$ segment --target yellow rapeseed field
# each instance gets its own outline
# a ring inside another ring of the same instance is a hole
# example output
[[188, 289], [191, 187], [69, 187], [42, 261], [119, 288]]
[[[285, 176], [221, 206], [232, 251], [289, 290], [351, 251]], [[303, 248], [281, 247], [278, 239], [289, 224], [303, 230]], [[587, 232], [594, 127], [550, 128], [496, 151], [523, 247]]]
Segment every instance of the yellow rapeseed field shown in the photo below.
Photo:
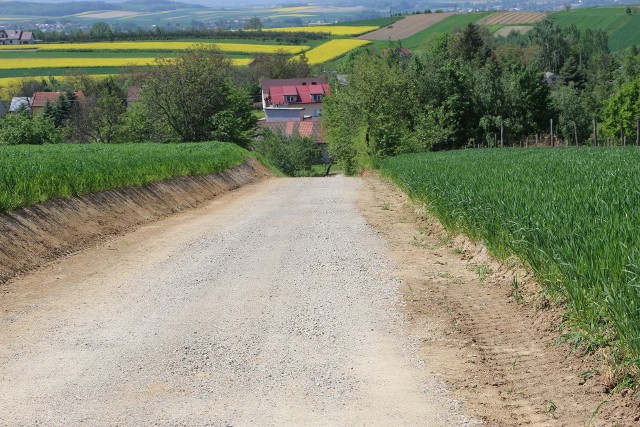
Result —
[[[99, 67], [119, 67], [132, 65], [136, 66], [151, 65], [155, 64], [155, 58], [18, 58], [10, 58], [0, 61], [0, 69], [19, 69], [50, 68], [76, 68]], [[232, 58], [233, 65], [247, 65], [251, 62], [252, 58]]]
[[[113, 51], [120, 50], [125, 51], [129, 50], [150, 51], [182, 51], [197, 45], [199, 43], [189, 42], [98, 42], [94, 43], [74, 43], [52, 44], [22, 45], [18, 49], [35, 49], [45, 51]], [[290, 54], [296, 54], [309, 49], [309, 46], [297, 45], [279, 45], [230, 43], [215, 43], [216, 47], [224, 52], [249, 53], [273, 53], [279, 50], [283, 50]], [[2, 45], [0, 49], [15, 50], [18, 46]]]
[[343, 55], [355, 48], [369, 44], [370, 42], [366, 40], [342, 39], [334, 39], [315, 48], [305, 53], [307, 58], [308, 58], [309, 64], [314, 65], [324, 63]]
[[354, 36], [370, 32], [379, 29], [379, 26], [309, 26], [305, 27], [293, 27], [273, 28], [265, 29], [265, 31], [288, 32], [321, 32], [328, 33], [332, 35], [343, 36]]

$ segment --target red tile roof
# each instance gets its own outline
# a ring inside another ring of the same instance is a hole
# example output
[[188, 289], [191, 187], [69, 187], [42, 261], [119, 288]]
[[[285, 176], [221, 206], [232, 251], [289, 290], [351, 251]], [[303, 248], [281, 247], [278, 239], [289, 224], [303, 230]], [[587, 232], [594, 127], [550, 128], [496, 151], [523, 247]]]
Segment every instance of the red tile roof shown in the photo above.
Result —
[[[312, 95], [318, 95], [322, 96], [329, 95], [330, 91], [329, 85], [324, 78], [308, 78], [306, 79], [292, 79], [270, 80], [265, 80], [262, 84], [263, 99], [265, 100], [267, 106], [275, 105], [294, 104], [307, 104], [320, 102], [315, 100]], [[296, 101], [286, 101], [285, 96], [297, 96]]]
[[[34, 92], [31, 103], [31, 108], [37, 107], [44, 107], [47, 102], [54, 103], [60, 96], [62, 92]], [[80, 98], [84, 97], [83, 91], [79, 91], [75, 93], [76, 97]]]
[[318, 144], [322, 144], [326, 143], [322, 134], [321, 123], [317, 121], [307, 120], [302, 121], [271, 122], [262, 121], [258, 122], [260, 126], [274, 130], [278, 130], [289, 137], [296, 133], [304, 137], [308, 137], [312, 139]]

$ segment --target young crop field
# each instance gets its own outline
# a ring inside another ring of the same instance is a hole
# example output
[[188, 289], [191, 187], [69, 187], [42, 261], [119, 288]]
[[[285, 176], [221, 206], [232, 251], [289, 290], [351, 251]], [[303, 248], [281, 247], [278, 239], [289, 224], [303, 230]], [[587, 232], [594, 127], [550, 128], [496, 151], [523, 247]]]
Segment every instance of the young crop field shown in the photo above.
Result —
[[215, 142], [206, 143], [158, 144], [147, 143], [114, 145], [92, 144], [74, 144], [31, 146], [18, 146], [0, 145], [0, 212], [45, 201], [49, 199], [92, 193], [127, 186], [142, 186], [151, 182], [182, 176], [216, 173], [239, 165], [249, 154], [234, 144]]
[[305, 53], [310, 65], [314, 65], [321, 64], [337, 58], [356, 48], [369, 44], [369, 42], [365, 40], [343, 39], [334, 39]]
[[600, 29], [606, 31], [609, 36], [609, 47], [613, 50], [621, 50], [635, 45], [640, 45], [640, 8], [636, 6], [632, 6], [633, 15], [626, 14], [626, 7], [609, 7], [577, 9], [568, 11], [558, 12], [551, 15], [554, 22], [562, 27], [574, 25], [580, 30], [584, 30], [588, 28], [595, 29]]
[[483, 240], [494, 253], [502, 258], [514, 254], [531, 267], [548, 292], [567, 304], [566, 324], [571, 329], [567, 337], [586, 348], [605, 347], [618, 362], [628, 362], [627, 367], [637, 374], [640, 367], [640, 238], [640, 149], [636, 147], [621, 148], [547, 149], [490, 149], [408, 155], [387, 159], [381, 169], [414, 198], [423, 202], [449, 228]]

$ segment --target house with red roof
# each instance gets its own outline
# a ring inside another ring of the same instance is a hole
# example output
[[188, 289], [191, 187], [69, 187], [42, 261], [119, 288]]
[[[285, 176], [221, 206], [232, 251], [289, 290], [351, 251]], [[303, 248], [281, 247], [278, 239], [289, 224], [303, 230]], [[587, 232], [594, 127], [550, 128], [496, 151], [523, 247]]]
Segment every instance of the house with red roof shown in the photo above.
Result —
[[322, 113], [322, 102], [324, 97], [329, 95], [329, 85], [325, 78], [302, 78], [298, 79], [278, 79], [264, 80], [262, 83], [262, 100], [263, 108], [267, 122], [290, 121], [310, 119], [316, 122]]
[[[34, 92], [32, 99], [31, 97], [30, 109], [34, 115], [40, 112], [45, 106], [48, 102], [52, 104], [56, 102], [60, 96], [62, 92]], [[75, 93], [76, 98], [83, 98], [84, 94], [81, 90]]]

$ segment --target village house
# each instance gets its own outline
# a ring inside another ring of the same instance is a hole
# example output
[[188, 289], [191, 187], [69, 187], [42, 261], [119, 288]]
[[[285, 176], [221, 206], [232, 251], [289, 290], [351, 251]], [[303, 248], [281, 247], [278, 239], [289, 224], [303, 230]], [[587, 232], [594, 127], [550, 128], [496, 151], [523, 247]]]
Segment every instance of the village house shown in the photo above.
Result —
[[323, 98], [329, 94], [329, 85], [325, 78], [300, 78], [298, 79], [278, 79], [264, 80], [262, 84], [262, 102], [266, 120], [268, 122], [285, 121], [298, 121], [308, 119], [317, 121], [322, 113], [322, 104]]
[[35, 43], [35, 39], [32, 32], [25, 31], [19, 30], [6, 30], [2, 29], [0, 32], [0, 45], [16, 45], [33, 44]]
[[327, 162], [329, 161], [325, 141], [322, 134], [321, 123], [319, 119], [322, 114], [322, 106], [323, 98], [329, 95], [330, 88], [325, 78], [300, 78], [296, 79], [276, 79], [262, 81], [262, 104], [266, 119], [259, 121], [260, 127], [291, 136], [296, 134], [310, 139], [323, 146], [323, 156]]
[[[57, 101], [61, 94], [61, 92], [35, 92], [31, 99], [30, 108], [33, 115], [37, 114], [42, 111], [42, 110], [48, 102], [53, 104]], [[83, 91], [79, 91], [75, 93], [76, 98], [83, 98], [84, 96]]]

